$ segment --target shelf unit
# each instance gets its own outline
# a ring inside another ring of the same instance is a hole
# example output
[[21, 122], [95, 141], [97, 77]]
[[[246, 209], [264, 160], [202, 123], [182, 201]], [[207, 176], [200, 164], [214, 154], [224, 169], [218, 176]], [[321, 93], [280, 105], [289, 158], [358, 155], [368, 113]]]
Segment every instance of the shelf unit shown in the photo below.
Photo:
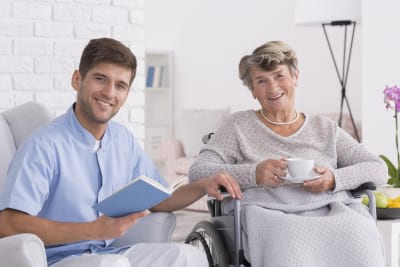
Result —
[[[146, 79], [145, 94], [145, 150], [155, 163], [159, 165], [163, 162], [160, 156], [159, 149], [163, 139], [173, 137], [174, 131], [174, 98], [173, 75], [173, 53], [170, 51], [146, 51], [145, 58], [146, 64], [145, 75]], [[159, 73], [155, 75], [154, 70], [158, 71]]]

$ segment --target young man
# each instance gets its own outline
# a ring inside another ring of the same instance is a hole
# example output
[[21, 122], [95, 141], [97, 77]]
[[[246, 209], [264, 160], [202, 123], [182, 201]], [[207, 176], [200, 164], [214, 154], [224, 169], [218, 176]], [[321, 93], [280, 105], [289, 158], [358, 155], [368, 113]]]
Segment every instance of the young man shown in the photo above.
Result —
[[[123, 235], [140, 217], [145, 216], [144, 212], [137, 213], [117, 218], [101, 216], [92, 206], [137, 176], [143, 174], [167, 185], [129, 130], [117, 123], [110, 120], [119, 110], [126, 100], [136, 72], [136, 58], [128, 48], [118, 41], [108, 38], [90, 40], [83, 52], [79, 67], [72, 75], [72, 87], [77, 91], [77, 100], [67, 112], [44, 127], [34, 132], [16, 153], [9, 167], [6, 184], [0, 194], [0, 233], [2, 237], [25, 232], [34, 233], [44, 241], [49, 264], [55, 267], [74, 266], [206, 266], [208, 260], [193, 247], [181, 244], [140, 244], [124, 249], [112, 247], [112, 240]], [[151, 211], [172, 211], [185, 207], [206, 194], [221, 198], [218, 188], [223, 185], [234, 197], [240, 197], [241, 193], [237, 184], [228, 174], [220, 174], [191, 183], [176, 190], [170, 198], [154, 207]]]

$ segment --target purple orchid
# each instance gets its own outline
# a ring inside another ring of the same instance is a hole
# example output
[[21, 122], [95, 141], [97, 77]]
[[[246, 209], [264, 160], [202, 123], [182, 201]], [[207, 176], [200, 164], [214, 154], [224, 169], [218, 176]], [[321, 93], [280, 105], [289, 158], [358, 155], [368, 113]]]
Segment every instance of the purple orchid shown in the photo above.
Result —
[[[386, 105], [387, 110], [388, 108], [395, 109], [396, 112], [400, 112], [400, 87], [396, 86], [388, 87], [390, 86], [386, 86], [383, 93], [384, 93], [384, 101]], [[391, 105], [394, 104], [394, 106]]]
[[391, 87], [386, 86], [383, 92], [384, 94], [384, 102], [387, 109], [394, 109], [395, 127], [395, 137], [397, 153], [397, 168], [388, 158], [383, 155], [379, 156], [384, 160], [388, 167], [388, 171], [389, 177], [388, 184], [390, 184], [397, 188], [400, 188], [400, 169], [399, 171], [400, 163], [399, 143], [398, 136], [398, 112], [400, 112], [400, 87], [395, 85]]

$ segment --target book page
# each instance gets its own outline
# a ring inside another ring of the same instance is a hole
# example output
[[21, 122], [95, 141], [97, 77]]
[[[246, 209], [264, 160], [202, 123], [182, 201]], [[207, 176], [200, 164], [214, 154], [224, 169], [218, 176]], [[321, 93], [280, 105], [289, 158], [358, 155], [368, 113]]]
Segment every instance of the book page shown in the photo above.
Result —
[[171, 193], [181, 186], [188, 183], [189, 180], [187, 176], [185, 175], [181, 175], [183, 176], [178, 177], [178, 179], [173, 183], [169, 186], [169, 189]]
[[146, 176], [143, 175], [139, 177], [139, 178], [155, 187], [162, 191], [169, 193], [170, 193], [169, 189], [163, 186], [163, 185], [156, 181]]
[[176, 181], [167, 188], [158, 182], [144, 175], [141, 175], [130, 182], [125, 186], [118, 190], [119, 191], [123, 189], [133, 183], [137, 182], [138, 180], [142, 180], [155, 187], [162, 191], [167, 193], [171, 193], [184, 184], [188, 183], [188, 177], [184, 175], [179, 177]]

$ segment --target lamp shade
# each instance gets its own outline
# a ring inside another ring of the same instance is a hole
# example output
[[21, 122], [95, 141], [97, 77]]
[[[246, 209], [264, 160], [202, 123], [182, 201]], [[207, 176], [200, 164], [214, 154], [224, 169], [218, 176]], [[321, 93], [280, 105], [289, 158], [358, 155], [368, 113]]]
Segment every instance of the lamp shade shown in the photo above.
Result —
[[360, 22], [361, 14], [361, 0], [296, 0], [295, 24], [299, 25], [308, 26], [321, 26], [322, 23], [330, 23], [334, 21], [344, 21], [348, 20]]

